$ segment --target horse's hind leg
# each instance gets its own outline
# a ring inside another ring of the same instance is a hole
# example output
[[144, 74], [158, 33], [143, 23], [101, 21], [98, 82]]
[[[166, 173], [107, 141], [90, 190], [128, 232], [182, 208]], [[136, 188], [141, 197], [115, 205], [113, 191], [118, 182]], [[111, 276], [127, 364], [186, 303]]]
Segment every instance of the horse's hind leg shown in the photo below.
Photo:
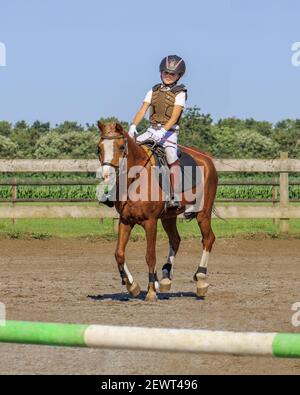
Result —
[[198, 224], [200, 228], [202, 236], [203, 251], [200, 263], [198, 269], [194, 276], [194, 279], [197, 283], [197, 296], [202, 297], [206, 295], [209, 285], [207, 281], [207, 269], [209, 257], [213, 245], [215, 240], [215, 236], [212, 230], [211, 225], [211, 214], [207, 215], [204, 211], [198, 213], [197, 218]]
[[123, 223], [120, 219], [119, 223], [118, 234], [118, 240], [115, 255], [123, 285], [126, 285], [127, 290], [133, 297], [137, 297], [140, 293], [140, 288], [138, 284], [134, 281], [132, 276], [129, 270], [125, 260], [125, 249], [128, 242], [133, 225]]
[[179, 248], [180, 242], [181, 241], [180, 236], [178, 232], [176, 224], [177, 218], [169, 218], [161, 220], [163, 227], [166, 232], [168, 236], [169, 242], [169, 252], [167, 260], [162, 269], [162, 278], [160, 282], [160, 291], [163, 292], [170, 291], [171, 287], [173, 275], [173, 270], [174, 260]]

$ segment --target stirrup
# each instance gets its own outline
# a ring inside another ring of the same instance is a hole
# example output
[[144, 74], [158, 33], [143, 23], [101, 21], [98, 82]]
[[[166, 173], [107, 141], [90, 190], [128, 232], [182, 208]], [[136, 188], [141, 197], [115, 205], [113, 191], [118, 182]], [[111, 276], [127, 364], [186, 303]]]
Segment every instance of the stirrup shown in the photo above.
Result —
[[176, 200], [173, 197], [172, 199], [167, 201], [166, 203], [166, 207], [169, 208], [173, 209], [177, 209], [181, 207], [181, 205], [180, 201]]
[[198, 212], [196, 211], [196, 207], [194, 206], [189, 206], [185, 207], [185, 212], [183, 214], [185, 219], [187, 220], [191, 220], [197, 217]]
[[196, 213], [194, 212], [184, 212], [183, 214], [185, 219], [187, 220], [191, 220], [195, 218], [196, 218]]
[[103, 198], [103, 201], [101, 197], [101, 200], [98, 202], [101, 203], [109, 207], [110, 208], [114, 207], [114, 202], [109, 199], [109, 196], [106, 195], [105, 201]]

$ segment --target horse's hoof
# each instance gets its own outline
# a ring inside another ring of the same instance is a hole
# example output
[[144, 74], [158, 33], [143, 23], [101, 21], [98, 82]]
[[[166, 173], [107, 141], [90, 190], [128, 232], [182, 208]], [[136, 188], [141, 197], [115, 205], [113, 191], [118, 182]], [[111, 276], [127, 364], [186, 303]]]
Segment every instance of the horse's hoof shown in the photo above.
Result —
[[157, 300], [157, 294], [154, 292], [148, 292], [145, 299], [146, 302], [156, 302]]
[[198, 280], [197, 283], [197, 291], [196, 293], [198, 297], [204, 297], [208, 291], [209, 285], [206, 281], [202, 280]]
[[171, 290], [172, 281], [168, 278], [163, 278], [160, 282], [160, 292], [167, 292]]
[[137, 282], [133, 282], [132, 284], [127, 283], [126, 286], [128, 291], [132, 297], [138, 297], [141, 291], [139, 284]]

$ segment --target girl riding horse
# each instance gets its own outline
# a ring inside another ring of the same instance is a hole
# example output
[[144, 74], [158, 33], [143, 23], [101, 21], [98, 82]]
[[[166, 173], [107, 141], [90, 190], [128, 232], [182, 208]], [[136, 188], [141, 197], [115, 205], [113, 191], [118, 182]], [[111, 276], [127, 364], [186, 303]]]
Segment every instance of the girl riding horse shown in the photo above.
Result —
[[137, 127], [144, 117], [150, 107], [150, 121], [151, 125], [146, 132], [136, 138], [137, 142], [142, 142], [146, 140], [151, 139], [160, 144], [165, 150], [167, 161], [170, 168], [170, 178], [172, 193], [171, 199], [167, 201], [167, 208], [176, 208], [180, 207], [180, 201], [178, 196], [179, 190], [179, 181], [181, 172], [177, 152], [177, 136], [179, 129], [179, 123], [187, 98], [187, 88], [183, 85], [178, 85], [180, 78], [185, 74], [186, 68], [184, 60], [180, 57], [176, 55], [169, 55], [162, 60], [159, 68], [162, 83], [155, 85], [146, 95], [143, 103], [140, 109], [135, 116], [129, 130], [129, 136], [134, 137], [137, 132]]
[[[140, 288], [130, 272], [125, 257], [125, 249], [130, 237], [131, 232], [135, 224], [142, 225], [145, 230], [147, 243], [146, 260], [149, 271], [148, 291], [146, 297], [146, 301], [156, 301], [159, 287], [156, 264], [156, 248], [157, 226], [159, 218], [169, 238], [169, 254], [167, 260], [162, 269], [162, 278], [160, 282], [160, 291], [169, 291], [172, 283], [174, 260], [180, 245], [180, 238], [176, 224], [177, 216], [183, 212], [186, 206], [190, 203], [189, 199], [182, 199], [182, 207], [176, 194], [178, 187], [177, 182], [180, 169], [177, 154], [177, 136], [178, 126], [185, 104], [187, 93], [185, 86], [177, 84], [180, 78], [184, 75], [186, 68], [184, 60], [174, 54], [163, 59], [160, 65], [162, 83], [154, 86], [147, 94], [143, 104], [135, 117], [128, 133], [125, 132], [120, 124], [116, 123], [105, 125], [99, 122], [100, 136], [98, 147], [99, 159], [101, 163], [103, 180], [108, 179], [113, 168], [120, 175], [125, 159], [127, 168], [124, 173], [127, 181], [126, 185], [132, 186], [134, 178], [130, 173], [130, 169], [138, 167], [146, 173], [146, 183], [139, 189], [148, 189], [147, 199], [132, 199], [126, 189], [125, 199], [120, 199], [118, 193], [115, 201], [109, 204], [114, 205], [120, 216], [118, 232], [118, 240], [115, 255], [122, 281], [126, 286], [130, 294], [135, 297], [140, 293]], [[194, 212], [193, 216], [197, 221], [202, 234], [203, 253], [201, 260], [193, 277], [197, 284], [197, 296], [204, 296], [208, 290], [207, 275], [207, 269], [208, 261], [215, 239], [211, 226], [211, 216], [218, 183], [217, 173], [211, 157], [194, 148], [182, 147], [182, 152], [193, 159], [197, 167], [203, 169], [203, 206]], [[151, 173], [153, 166], [145, 149], [139, 143], [150, 138], [164, 146], [170, 170], [173, 198], [168, 203], [169, 209], [165, 210], [165, 200], [163, 196], [156, 200], [151, 199], [151, 191], [156, 183], [152, 184]], [[141, 122], [150, 107], [150, 125], [146, 132], [136, 139], [137, 125]], [[117, 178], [116, 191], [121, 186]]]

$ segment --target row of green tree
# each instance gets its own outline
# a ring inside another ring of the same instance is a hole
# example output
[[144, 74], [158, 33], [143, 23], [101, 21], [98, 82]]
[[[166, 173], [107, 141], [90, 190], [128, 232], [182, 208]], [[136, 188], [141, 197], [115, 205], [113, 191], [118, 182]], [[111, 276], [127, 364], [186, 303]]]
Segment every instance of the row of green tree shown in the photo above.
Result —
[[[287, 151], [292, 158], [300, 158], [300, 119], [293, 120], [289, 119], [283, 120], [275, 124], [265, 121], [258, 121], [250, 119], [227, 118], [214, 122], [210, 114], [203, 114], [198, 107], [187, 108], [184, 113], [180, 127], [179, 142], [184, 145], [197, 147], [217, 157], [228, 158], [273, 158], [278, 157], [281, 151]], [[67, 121], [52, 128], [49, 122], [45, 123], [37, 121], [30, 125], [23, 120], [13, 125], [6, 121], [0, 121], [0, 158], [96, 158], [96, 149], [99, 133], [96, 124], [81, 125], [76, 122]], [[146, 118], [137, 129], [141, 132], [147, 128], [149, 124]], [[110, 118], [101, 118], [102, 122], [118, 121], [115, 117]], [[124, 128], [128, 131], [129, 123], [120, 121]]]

